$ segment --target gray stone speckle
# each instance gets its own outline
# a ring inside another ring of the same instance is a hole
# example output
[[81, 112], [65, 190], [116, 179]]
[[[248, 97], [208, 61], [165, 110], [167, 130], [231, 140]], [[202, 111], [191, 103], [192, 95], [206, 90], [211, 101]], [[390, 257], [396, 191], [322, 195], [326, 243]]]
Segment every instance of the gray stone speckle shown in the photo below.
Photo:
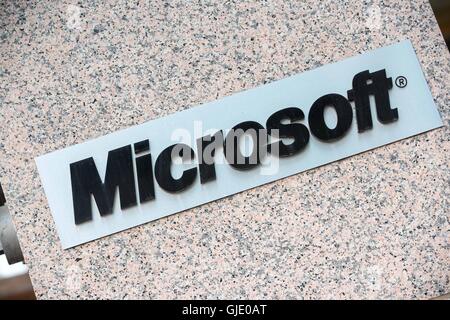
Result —
[[102, 25], [96, 25], [93, 29], [93, 33], [96, 34], [100, 33], [101, 32], [105, 31], [106, 28]]

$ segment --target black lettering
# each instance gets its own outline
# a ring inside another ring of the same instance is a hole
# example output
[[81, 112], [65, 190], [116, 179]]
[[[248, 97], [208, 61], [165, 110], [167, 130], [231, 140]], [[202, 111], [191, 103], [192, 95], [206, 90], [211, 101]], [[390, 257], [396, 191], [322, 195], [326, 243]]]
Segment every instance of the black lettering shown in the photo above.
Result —
[[[353, 114], [352, 107], [346, 98], [338, 94], [328, 94], [316, 100], [311, 107], [308, 118], [309, 126], [312, 133], [321, 140], [326, 141], [332, 141], [341, 138], [350, 127], [352, 122]], [[327, 106], [331, 106], [335, 109], [337, 116], [337, 123], [335, 128], [333, 129], [328, 128], [324, 118], [324, 111]]]
[[370, 95], [374, 95], [378, 120], [382, 123], [389, 123], [398, 120], [398, 109], [391, 109], [389, 94], [389, 90], [392, 89], [392, 78], [387, 78], [385, 69], [383, 69], [372, 73], [367, 70], [359, 73], [354, 76], [352, 83], [353, 90], [348, 90], [347, 93], [349, 100], [355, 102], [356, 116], [358, 127], [358, 131], [362, 132], [373, 127], [370, 105]]
[[[224, 153], [228, 163], [236, 169], [243, 170], [248, 170], [260, 165], [259, 145], [260, 147], [260, 130], [264, 130], [263, 126], [257, 122], [251, 121], [246, 121], [234, 126], [227, 135], [224, 144]], [[246, 157], [241, 153], [239, 146], [239, 139], [247, 133], [249, 132], [253, 143], [253, 148], [251, 154]]]
[[111, 151], [108, 154], [107, 165], [104, 184], [100, 177], [94, 161], [92, 157], [76, 162], [70, 164], [73, 202], [75, 221], [76, 225], [92, 220], [91, 195], [93, 195], [97, 205], [100, 215], [104, 216], [112, 213], [116, 189], [119, 188], [121, 209], [125, 209], [137, 204], [131, 150], [131, 144]]
[[149, 140], [144, 140], [134, 144], [134, 148], [136, 156], [135, 163], [136, 161], [136, 167], [138, 184], [139, 194], [140, 203], [146, 202], [154, 199], [155, 197], [154, 184], [153, 177], [152, 158], [150, 153], [140, 156], [137, 155], [139, 154], [150, 151]]
[[[161, 188], [169, 192], [179, 192], [185, 189], [193, 183], [196, 177], [197, 172], [197, 168], [191, 168], [183, 172], [182, 176], [178, 179], [174, 179], [171, 173], [172, 157], [172, 152], [174, 148], [180, 149], [179, 156], [183, 158], [183, 160], [189, 159], [193, 159], [195, 155], [194, 151], [188, 146], [184, 144], [175, 144], [163, 150], [156, 160], [155, 167], [155, 176], [157, 181]], [[188, 152], [183, 151], [188, 149]]]
[[212, 136], [208, 135], [201, 138], [197, 139], [197, 152], [199, 160], [200, 181], [202, 184], [216, 179], [216, 175], [214, 162], [215, 150], [223, 144], [223, 135], [222, 131], [219, 131]]
[[[274, 148], [279, 150], [279, 157], [285, 157], [290, 156], [295, 154], [302, 150], [308, 144], [310, 135], [306, 126], [299, 123], [293, 123], [292, 122], [302, 120], [305, 118], [302, 109], [290, 107], [292, 108], [286, 108], [276, 112], [270, 116], [266, 123], [267, 130], [268, 134], [273, 136], [273, 130], [278, 129], [278, 136], [275, 138], [292, 138], [295, 140], [291, 143], [286, 145], [282, 140], [268, 145], [268, 151], [271, 152]], [[291, 123], [287, 124], [282, 124], [281, 121], [287, 118]]]

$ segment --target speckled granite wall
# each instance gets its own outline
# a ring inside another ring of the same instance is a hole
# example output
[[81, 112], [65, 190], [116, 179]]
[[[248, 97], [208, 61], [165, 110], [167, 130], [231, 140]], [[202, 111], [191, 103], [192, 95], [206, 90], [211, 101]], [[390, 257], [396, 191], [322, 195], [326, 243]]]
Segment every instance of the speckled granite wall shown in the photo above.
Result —
[[[427, 298], [450, 291], [449, 208], [449, 142], [450, 58], [428, 2], [423, 0], [398, 1], [312, 1], [184, 1], [61, 2], [51, 1], [3, 1], [0, 13], [1, 66], [0, 71], [0, 148], [1, 180], [18, 232], [37, 296], [42, 298]], [[416, 50], [446, 127], [218, 201], [66, 251], [62, 251], [33, 158], [42, 154], [227, 95], [401, 40], [409, 37]]]

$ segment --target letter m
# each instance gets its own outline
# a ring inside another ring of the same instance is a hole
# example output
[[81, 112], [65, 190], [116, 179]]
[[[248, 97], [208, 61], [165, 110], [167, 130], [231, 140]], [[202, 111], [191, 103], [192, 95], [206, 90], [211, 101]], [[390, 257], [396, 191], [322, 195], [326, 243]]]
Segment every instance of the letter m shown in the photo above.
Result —
[[137, 205], [132, 156], [131, 144], [111, 151], [108, 154], [106, 172], [104, 182], [102, 182], [94, 161], [92, 157], [76, 162], [70, 164], [73, 203], [75, 222], [76, 225], [92, 220], [91, 195], [93, 195], [101, 216], [112, 214], [116, 189], [119, 188], [120, 200], [121, 208], [124, 209], [132, 206]]

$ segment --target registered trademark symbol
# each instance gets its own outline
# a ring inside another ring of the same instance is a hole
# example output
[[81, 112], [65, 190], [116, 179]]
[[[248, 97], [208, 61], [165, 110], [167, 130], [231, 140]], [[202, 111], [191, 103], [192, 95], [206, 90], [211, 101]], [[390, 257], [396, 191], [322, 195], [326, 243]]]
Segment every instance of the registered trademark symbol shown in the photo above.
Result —
[[406, 77], [402, 76], [398, 76], [395, 80], [395, 83], [397, 87], [402, 88], [406, 87], [407, 83], [407, 81]]

